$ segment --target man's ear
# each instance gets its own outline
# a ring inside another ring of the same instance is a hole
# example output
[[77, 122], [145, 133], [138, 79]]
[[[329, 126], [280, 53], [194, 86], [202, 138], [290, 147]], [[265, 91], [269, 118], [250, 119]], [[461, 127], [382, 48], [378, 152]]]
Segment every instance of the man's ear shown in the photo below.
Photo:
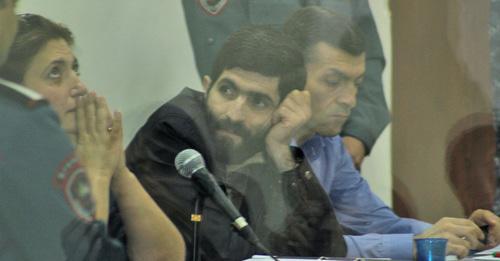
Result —
[[202, 82], [203, 88], [205, 92], [206, 93], [207, 93], [209, 88], [212, 83], [212, 78], [211, 80], [210, 76], [206, 75], [204, 77], [203, 75]]

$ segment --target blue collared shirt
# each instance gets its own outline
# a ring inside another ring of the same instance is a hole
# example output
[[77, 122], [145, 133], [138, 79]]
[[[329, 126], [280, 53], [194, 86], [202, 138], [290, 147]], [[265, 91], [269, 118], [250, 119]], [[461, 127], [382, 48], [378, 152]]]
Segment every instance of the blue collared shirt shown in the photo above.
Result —
[[326, 137], [315, 135], [301, 146], [312, 168], [331, 200], [339, 222], [345, 229], [345, 239], [347, 246], [347, 257], [388, 257], [399, 260], [404, 259], [412, 259], [413, 253], [413, 236], [422, 232], [432, 225], [414, 219], [400, 218], [371, 191], [368, 184], [354, 167], [351, 157], [344, 147], [340, 136]]

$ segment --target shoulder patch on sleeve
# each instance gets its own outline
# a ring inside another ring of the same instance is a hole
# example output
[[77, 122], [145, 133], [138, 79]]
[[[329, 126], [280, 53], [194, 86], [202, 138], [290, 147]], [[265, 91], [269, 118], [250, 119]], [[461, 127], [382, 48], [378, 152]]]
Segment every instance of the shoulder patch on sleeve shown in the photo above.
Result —
[[86, 221], [90, 221], [93, 219], [95, 212], [95, 204], [92, 196], [90, 184], [85, 171], [74, 154], [72, 154], [64, 160], [61, 164], [53, 178], [53, 184], [55, 187], [63, 192], [65, 199], [75, 214], [81, 219]]
[[228, 0], [197, 0], [198, 5], [199, 5], [204, 12], [208, 15], [213, 16], [219, 15], [225, 7], [228, 2]]

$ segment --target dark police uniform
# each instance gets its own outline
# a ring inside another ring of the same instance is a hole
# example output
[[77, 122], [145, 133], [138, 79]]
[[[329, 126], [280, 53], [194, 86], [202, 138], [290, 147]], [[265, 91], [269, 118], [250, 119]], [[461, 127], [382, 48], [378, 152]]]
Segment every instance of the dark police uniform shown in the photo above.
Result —
[[357, 99], [358, 103], [352, 112], [342, 131], [342, 135], [356, 137], [364, 143], [367, 153], [369, 153], [378, 137], [390, 120], [389, 113], [384, 95], [382, 83], [382, 74], [385, 64], [383, 52], [375, 24], [367, 0], [183, 0], [183, 6], [198, 70], [200, 76], [209, 75], [217, 53], [229, 35], [245, 25], [264, 24], [275, 25], [279, 30], [287, 17], [302, 6], [316, 4], [352, 18], [353, 22], [358, 25], [362, 32], [366, 43], [366, 70], [365, 79], [360, 88]]
[[57, 117], [46, 101], [37, 93], [16, 84], [0, 79], [0, 254], [0, 260], [110, 260], [114, 258], [121, 260], [126, 256], [122, 245], [107, 237], [105, 226], [102, 222], [93, 221], [95, 207], [86, 174], [76, 158], [72, 146], [60, 127]]

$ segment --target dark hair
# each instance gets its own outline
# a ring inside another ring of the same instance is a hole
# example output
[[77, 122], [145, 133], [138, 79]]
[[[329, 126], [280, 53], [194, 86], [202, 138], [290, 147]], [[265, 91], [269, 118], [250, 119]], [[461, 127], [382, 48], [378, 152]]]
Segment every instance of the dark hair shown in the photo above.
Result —
[[70, 30], [64, 26], [53, 22], [48, 19], [38, 15], [32, 14], [23, 14], [18, 16], [18, 30], [8, 56], [7, 60], [1, 68], [0, 66], [0, 77], [13, 82], [22, 83], [26, 71], [33, 58], [50, 40], [59, 39], [63, 39], [70, 45], [74, 44], [74, 39]]
[[301, 47], [305, 57], [308, 58], [308, 52], [312, 46], [320, 42], [325, 42], [336, 48], [338, 48], [352, 55], [357, 56], [365, 52], [364, 40], [358, 28], [346, 17], [323, 8], [317, 6], [303, 7], [291, 15], [286, 21], [284, 25], [284, 32], [294, 39], [296, 43]]
[[254, 72], [270, 77], [279, 77], [279, 91], [280, 99], [282, 99], [291, 91], [295, 89], [303, 89], [306, 79], [306, 73], [304, 65], [304, 60], [300, 49], [289, 37], [282, 32], [272, 28], [273, 27], [260, 25], [258, 26], [247, 26], [230, 35], [226, 42], [218, 53], [212, 69], [211, 78], [215, 82], [225, 69], [238, 68], [249, 71]]

